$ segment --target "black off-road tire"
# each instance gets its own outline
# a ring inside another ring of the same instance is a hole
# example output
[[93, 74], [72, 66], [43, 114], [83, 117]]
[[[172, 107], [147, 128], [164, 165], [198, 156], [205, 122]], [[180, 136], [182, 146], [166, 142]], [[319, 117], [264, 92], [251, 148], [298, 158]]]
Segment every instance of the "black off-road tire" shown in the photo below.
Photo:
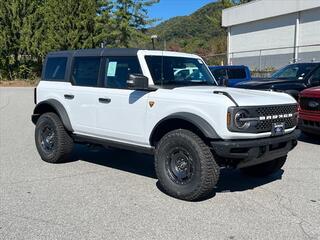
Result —
[[[48, 112], [41, 115], [38, 120], [36, 124], [35, 133], [35, 141], [37, 149], [42, 159], [47, 162], [52, 163], [58, 163], [67, 162], [74, 145], [73, 140], [68, 133], [65, 128], [58, 115], [52, 112]], [[48, 130], [52, 134], [51, 141], [44, 141], [43, 135], [41, 134]]]
[[[179, 199], [190, 201], [201, 200], [214, 192], [214, 188], [219, 178], [220, 169], [215, 160], [209, 148], [200, 137], [190, 131], [182, 129], [178, 129], [170, 132], [165, 135], [156, 146], [155, 155], [155, 169], [161, 188], [169, 195]], [[179, 159], [181, 152], [183, 153], [181, 159], [185, 157], [190, 164], [192, 171], [187, 171], [188, 173], [192, 172], [190, 178], [186, 178], [185, 182], [177, 180], [170, 166], [173, 161], [172, 158]], [[178, 152], [178, 157], [176, 157], [176, 152]]]
[[265, 177], [274, 173], [280, 170], [286, 162], [287, 156], [284, 156], [271, 161], [267, 162], [257, 165], [249, 167], [243, 168], [241, 170], [244, 174], [255, 177]]

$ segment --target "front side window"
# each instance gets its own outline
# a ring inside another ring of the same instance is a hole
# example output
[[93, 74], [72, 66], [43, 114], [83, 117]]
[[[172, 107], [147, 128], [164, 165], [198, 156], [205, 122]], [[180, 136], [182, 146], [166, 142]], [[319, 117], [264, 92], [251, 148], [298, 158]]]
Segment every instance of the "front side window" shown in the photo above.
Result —
[[272, 78], [281, 79], [302, 79], [313, 70], [316, 66], [317, 65], [310, 63], [312, 64], [295, 64], [289, 65], [279, 70], [272, 75]]
[[59, 81], [64, 81], [65, 77], [66, 67], [67, 62], [67, 58], [65, 57], [49, 57], [47, 60], [45, 68], [44, 80]]
[[100, 57], [75, 57], [74, 60], [72, 74], [72, 80], [75, 86], [81, 86], [96, 87], [98, 84], [99, 75], [100, 63], [101, 60]]
[[320, 84], [320, 67], [316, 70], [315, 70], [310, 78], [310, 83], [311, 81], [312, 86], [319, 86]]
[[129, 75], [132, 74], [140, 74], [142, 73], [139, 62], [137, 57], [108, 57], [106, 63], [105, 69], [104, 86], [105, 86], [109, 88], [113, 88], [126, 89], [127, 87], [127, 80], [129, 79]]
[[216, 85], [214, 79], [210, 73], [208, 69], [201, 59], [180, 57], [160, 56], [146, 56], [145, 58], [149, 69], [153, 79], [155, 85], [182, 85], [180, 86], [189, 85]]

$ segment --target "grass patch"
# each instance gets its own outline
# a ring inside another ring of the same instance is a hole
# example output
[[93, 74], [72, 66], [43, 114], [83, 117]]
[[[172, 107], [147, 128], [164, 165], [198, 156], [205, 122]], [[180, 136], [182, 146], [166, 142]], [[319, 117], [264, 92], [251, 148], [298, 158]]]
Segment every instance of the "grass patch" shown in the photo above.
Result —
[[33, 87], [37, 85], [39, 81], [40, 80], [0, 80], [0, 87]]

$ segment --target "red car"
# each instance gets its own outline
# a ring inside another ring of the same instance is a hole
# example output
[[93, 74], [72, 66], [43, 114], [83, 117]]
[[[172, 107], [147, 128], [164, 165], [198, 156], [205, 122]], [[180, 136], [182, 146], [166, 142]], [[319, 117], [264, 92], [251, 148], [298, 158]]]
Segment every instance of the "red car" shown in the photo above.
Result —
[[299, 101], [300, 105], [299, 110], [299, 128], [305, 133], [313, 135], [320, 135], [320, 87], [313, 87], [315, 88], [310, 88], [305, 90], [300, 93], [300, 97]]

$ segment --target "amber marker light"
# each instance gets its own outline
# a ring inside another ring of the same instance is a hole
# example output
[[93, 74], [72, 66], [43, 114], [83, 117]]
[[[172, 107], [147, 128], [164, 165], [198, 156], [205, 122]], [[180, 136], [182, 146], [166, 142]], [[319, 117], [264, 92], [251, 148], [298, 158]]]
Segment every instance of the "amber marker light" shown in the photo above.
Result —
[[229, 127], [231, 124], [231, 114], [229, 111], [227, 114], [227, 126]]

